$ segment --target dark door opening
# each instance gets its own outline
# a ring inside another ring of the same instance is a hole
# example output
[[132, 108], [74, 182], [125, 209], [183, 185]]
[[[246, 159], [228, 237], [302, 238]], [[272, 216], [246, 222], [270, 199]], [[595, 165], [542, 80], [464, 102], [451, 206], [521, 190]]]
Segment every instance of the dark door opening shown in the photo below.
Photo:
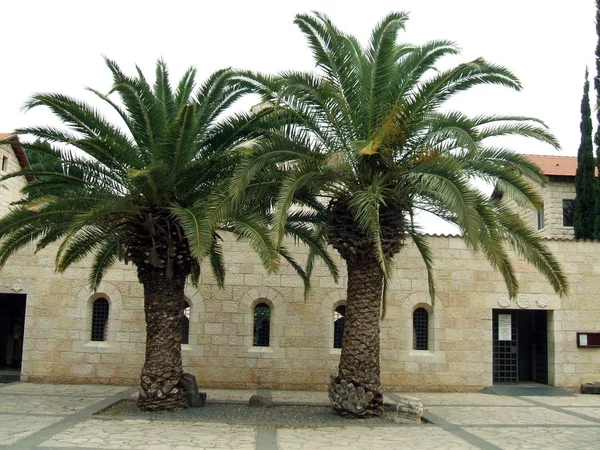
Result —
[[26, 294], [0, 294], [0, 371], [3, 373], [20, 373], [23, 351], [23, 341], [25, 320]]
[[548, 384], [548, 353], [547, 324], [548, 316], [546, 310], [493, 310], [493, 384], [515, 384], [521, 382], [534, 382], [544, 384]]

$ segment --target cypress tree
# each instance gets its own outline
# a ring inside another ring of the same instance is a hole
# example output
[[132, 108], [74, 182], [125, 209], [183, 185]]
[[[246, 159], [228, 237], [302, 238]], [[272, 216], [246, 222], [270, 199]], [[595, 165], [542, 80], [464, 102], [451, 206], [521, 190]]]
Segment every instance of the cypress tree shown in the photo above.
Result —
[[[594, 86], [596, 93], [596, 112], [598, 120], [600, 120], [600, 0], [596, 0], [596, 23], [597, 43], [595, 53], [596, 74], [594, 78]], [[594, 219], [594, 230], [593, 237], [596, 239], [600, 239], [600, 178], [596, 178], [596, 185]], [[599, 165], [600, 157], [600, 125], [596, 130], [594, 141], [596, 148], [596, 166], [600, 169]]]
[[595, 165], [592, 136], [593, 132], [589, 93], [588, 69], [586, 68], [582, 102], [581, 103], [581, 122], [580, 126], [581, 138], [577, 159], [578, 163], [575, 180], [576, 190], [576, 198], [574, 218], [574, 230], [576, 239], [590, 239], [594, 237], [594, 232], [596, 200], [596, 192]]

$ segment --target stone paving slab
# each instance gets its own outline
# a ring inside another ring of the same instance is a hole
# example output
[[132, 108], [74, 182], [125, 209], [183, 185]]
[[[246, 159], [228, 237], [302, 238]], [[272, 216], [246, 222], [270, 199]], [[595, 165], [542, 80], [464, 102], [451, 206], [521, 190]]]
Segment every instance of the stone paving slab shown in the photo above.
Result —
[[18, 415], [0, 414], [0, 445], [9, 445], [14, 443], [21, 439], [57, 422], [64, 418], [61, 416], [29, 417], [23, 417], [23, 415]]
[[256, 442], [256, 432], [254, 428], [211, 423], [210, 424], [168, 421], [130, 420], [123, 420], [119, 421], [92, 419], [75, 425], [69, 429], [58, 434], [43, 443], [40, 447], [51, 447], [74, 448], [81, 447], [101, 449], [162, 450], [181, 450], [226, 448], [231, 449], [254, 450]]
[[57, 397], [53, 396], [45, 396], [37, 394], [38, 395], [4, 395], [0, 396], [0, 413], [27, 413], [50, 414], [69, 414], [80, 410], [97, 402], [99, 398], [95, 397], [61, 396]]
[[553, 406], [595, 406], [600, 407], [600, 395], [577, 395], [573, 397], [520, 397], [524, 400], [529, 401], [534, 401], [540, 403]]
[[0, 391], [0, 395], [10, 394], [43, 395], [56, 395], [83, 396], [104, 397], [117, 394], [130, 388], [130, 386], [94, 385], [79, 385], [57, 384], [20, 383], [15, 383], [7, 385]]
[[505, 450], [536, 449], [557, 449], [580, 450], [593, 450], [600, 448], [600, 427], [584, 428], [554, 427], [540, 428], [536, 427], [518, 428], [503, 427], [483, 428], [469, 427], [467, 431]]
[[[427, 416], [435, 422], [429, 425], [372, 425], [364, 421], [348, 421], [338, 426], [327, 425], [321, 418], [305, 428], [294, 428], [292, 419], [271, 427], [259, 421], [252, 425], [236, 422], [225, 424], [223, 419], [209, 422], [183, 420], [174, 415], [159, 416], [152, 420], [135, 414], [108, 420], [91, 415], [122, 398], [136, 397], [131, 388], [120, 386], [82, 385], [61, 385], [16, 383], [0, 388], [0, 447], [12, 450], [49, 449], [119, 450], [124, 449], [173, 450], [210, 449], [222, 448], [271, 450], [284, 449], [445, 449], [590, 449], [600, 449], [600, 396], [546, 397], [517, 397], [476, 393], [396, 393], [419, 398], [423, 401]], [[256, 390], [204, 389], [212, 400], [245, 402], [254, 394], [266, 395], [279, 402], [327, 403], [327, 392]]]
[[502, 407], [504, 408], [477, 406], [475, 407], [455, 406], [439, 406], [435, 407], [429, 407], [425, 409], [434, 414], [455, 425], [482, 425], [497, 424], [508, 425], [512, 424], [525, 425], [544, 425], [548, 424], [559, 425], [595, 425], [595, 423], [584, 419], [545, 408], [532, 406], [528, 407]]
[[477, 449], [463, 440], [442, 429], [433, 426], [425, 425], [423, 426], [389, 427], [384, 429], [380, 428], [353, 426], [348, 426], [341, 430], [337, 428], [297, 429], [277, 429], [277, 442], [279, 450], [289, 450], [362, 449], [366, 450], [375, 449], [443, 449], [448, 450]]
[[[569, 411], [576, 413], [581, 414], [592, 417], [600, 421], [600, 406], [598, 407], [576, 407], [572, 408], [568, 407], [563, 408], [564, 410]], [[600, 448], [600, 444], [599, 442], [599, 446]]]
[[422, 401], [425, 408], [431, 405], [451, 405], [455, 406], [459, 405], [470, 406], [476, 405], [485, 406], [531, 406], [530, 403], [520, 398], [477, 393], [436, 393], [410, 392], [408, 393], [394, 393], [398, 395], [404, 395], [418, 398]]

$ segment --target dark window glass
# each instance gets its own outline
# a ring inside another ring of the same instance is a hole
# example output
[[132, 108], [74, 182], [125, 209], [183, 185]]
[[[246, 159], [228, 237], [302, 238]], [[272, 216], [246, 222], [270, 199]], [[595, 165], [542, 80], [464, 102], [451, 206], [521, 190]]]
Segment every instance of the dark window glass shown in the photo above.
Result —
[[3, 155], [1, 165], [2, 171], [7, 171], [8, 169], [8, 158], [4, 156]]
[[334, 348], [342, 348], [346, 309], [345, 305], [340, 305], [335, 309], [334, 314]]
[[567, 226], [572, 227], [574, 223], [575, 200], [571, 199], [569, 200], [563, 200], [563, 226]]
[[254, 312], [254, 325], [253, 346], [268, 347], [270, 344], [270, 308], [266, 303], [261, 303], [256, 306]]
[[413, 314], [413, 350], [428, 350], [428, 312], [423, 308], [417, 308]]
[[536, 217], [537, 221], [536, 226], [537, 226], [537, 230], [542, 230], [544, 227], [545, 226], [544, 221], [544, 209], [543, 204], [538, 211], [536, 213]]
[[188, 303], [184, 300], [184, 306], [183, 313], [181, 321], [181, 339], [180, 344], [189, 344], [189, 335], [190, 313], [191, 308]]
[[106, 326], [108, 318], [109, 312], [109, 303], [107, 299], [103, 298], [94, 299], [93, 308], [92, 322], [91, 339], [93, 341], [106, 341]]

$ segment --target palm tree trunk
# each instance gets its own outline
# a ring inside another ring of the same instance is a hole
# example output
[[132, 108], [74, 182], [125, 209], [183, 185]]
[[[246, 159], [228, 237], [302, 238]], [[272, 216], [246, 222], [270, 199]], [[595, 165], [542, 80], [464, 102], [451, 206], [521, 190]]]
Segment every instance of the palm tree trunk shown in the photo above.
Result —
[[348, 283], [346, 305], [345, 325], [338, 376], [332, 378], [329, 389], [329, 395], [335, 413], [360, 417], [382, 414], [383, 408], [383, 399], [380, 382], [380, 329], [379, 325], [383, 275], [379, 263], [373, 254], [347, 260]]
[[167, 279], [163, 270], [153, 270], [146, 266], [143, 270], [138, 270], [138, 276], [144, 288], [144, 300], [146, 324], [146, 354], [145, 363], [141, 372], [138, 405], [141, 409], [153, 411], [160, 410], [179, 410], [188, 407], [182, 383], [181, 334], [181, 322], [184, 295], [185, 277], [179, 274]]

